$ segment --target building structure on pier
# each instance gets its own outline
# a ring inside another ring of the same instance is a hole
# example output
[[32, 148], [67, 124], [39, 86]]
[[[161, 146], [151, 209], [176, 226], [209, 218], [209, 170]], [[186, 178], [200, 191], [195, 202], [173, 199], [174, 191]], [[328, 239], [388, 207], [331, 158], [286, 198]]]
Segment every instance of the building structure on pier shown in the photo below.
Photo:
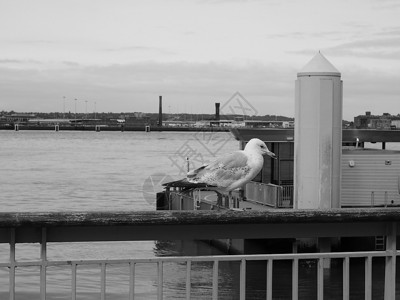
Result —
[[[295, 128], [256, 128], [242, 127], [230, 129], [236, 139], [240, 141], [240, 148], [244, 149], [247, 142], [252, 138], [258, 138], [264, 141], [270, 150], [276, 154], [278, 159], [265, 158], [263, 168], [259, 174], [238, 193], [237, 201], [231, 205], [233, 209], [268, 209], [285, 208], [324, 209], [348, 207], [377, 207], [400, 206], [400, 151], [386, 150], [386, 143], [400, 142], [400, 135], [395, 130], [342, 129], [342, 87], [341, 74], [321, 53], [317, 53], [313, 59], [297, 74], [295, 99], [296, 103]], [[381, 149], [366, 149], [366, 143], [381, 143]], [[198, 201], [206, 203], [206, 198]], [[195, 208], [201, 205], [190, 206]]]
[[[361, 207], [400, 207], [400, 151], [386, 150], [386, 142], [400, 142], [400, 136], [396, 131], [382, 130], [342, 129], [342, 87], [341, 74], [320, 52], [297, 74], [295, 99], [296, 103], [295, 128], [232, 128], [231, 131], [239, 142], [241, 150], [253, 138], [258, 138], [266, 143], [269, 149], [276, 154], [278, 159], [264, 158], [264, 166], [258, 175], [230, 199], [218, 196], [211, 191], [197, 190], [186, 190], [182, 187], [166, 184], [166, 192], [159, 195], [158, 208], [170, 210], [240, 210], [277, 211], [283, 208], [298, 210], [325, 210]], [[316, 247], [322, 251], [330, 251], [331, 247], [344, 241], [325, 239], [314, 241], [307, 241], [300, 238], [296, 240], [301, 247]], [[254, 241], [229, 239], [215, 241], [231, 251], [246, 252], [250, 245], [254, 246]], [[382, 246], [382, 237], [373, 237], [362, 242], [368, 244], [375, 250]], [[366, 143], [382, 143], [381, 149], [367, 149]]]

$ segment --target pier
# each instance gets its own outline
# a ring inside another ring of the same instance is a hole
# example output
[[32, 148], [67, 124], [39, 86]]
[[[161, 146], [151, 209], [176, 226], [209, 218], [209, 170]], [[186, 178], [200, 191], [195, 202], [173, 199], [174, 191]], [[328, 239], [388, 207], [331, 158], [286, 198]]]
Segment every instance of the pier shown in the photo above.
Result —
[[[0, 262], [0, 267], [9, 269], [9, 288], [8, 299], [15, 299], [15, 291], [18, 286], [16, 279], [16, 270], [21, 267], [34, 266], [39, 267], [40, 279], [40, 300], [46, 299], [46, 275], [48, 267], [61, 266], [71, 269], [71, 299], [76, 299], [77, 276], [77, 268], [86, 265], [97, 265], [100, 270], [100, 291], [101, 299], [107, 299], [107, 269], [109, 265], [126, 265], [129, 269], [129, 299], [135, 299], [135, 268], [138, 263], [155, 264], [157, 268], [157, 299], [163, 299], [164, 265], [170, 263], [180, 263], [186, 265], [185, 277], [185, 299], [191, 299], [192, 262], [207, 261], [213, 264], [211, 292], [213, 300], [219, 298], [218, 270], [221, 263], [228, 261], [240, 263], [238, 278], [240, 278], [239, 299], [246, 299], [246, 265], [253, 261], [266, 262], [266, 299], [273, 299], [273, 271], [275, 263], [283, 260], [292, 262], [291, 274], [286, 275], [291, 281], [292, 299], [299, 299], [299, 262], [313, 260], [317, 266], [317, 299], [322, 300], [327, 293], [324, 282], [324, 273], [329, 271], [324, 266], [324, 261], [332, 259], [340, 259], [343, 266], [342, 283], [342, 299], [349, 299], [352, 287], [350, 283], [351, 259], [363, 259], [365, 263], [364, 274], [364, 299], [372, 299], [372, 291], [374, 287], [372, 261], [379, 258], [384, 259], [384, 300], [396, 299], [396, 260], [400, 253], [397, 249], [397, 236], [400, 224], [400, 210], [387, 208], [375, 209], [290, 210], [267, 211], [155, 211], [129, 212], [86, 212], [0, 213], [0, 243], [8, 243], [10, 247], [9, 261]], [[349, 237], [353, 238], [384, 236], [384, 248], [379, 251], [368, 251], [301, 253], [254, 254], [181, 257], [160, 257], [148, 259], [127, 259], [83, 260], [53, 261], [47, 259], [47, 247], [49, 243], [98, 242], [160, 240], [201, 240], [224, 239], [284, 239], [313, 238], [322, 240]], [[36, 243], [40, 245], [40, 259], [32, 261], [16, 261], [16, 245], [21, 243]]]
[[84, 126], [80, 125], [72, 126], [58, 125], [60, 124], [49, 126], [45, 125], [41, 126], [33, 126], [29, 125], [15, 124], [15, 126], [0, 125], [0, 130], [28, 131], [32, 130], [49, 131], [90, 131], [94, 132], [105, 131], [121, 132], [128, 131], [148, 132], [152, 131], [161, 132], [197, 132], [201, 131], [214, 132], [229, 132], [231, 128], [227, 127], [216, 126], [204, 127], [188, 127], [158, 126], [142, 125], [144, 126], [108, 126], [98, 125]]

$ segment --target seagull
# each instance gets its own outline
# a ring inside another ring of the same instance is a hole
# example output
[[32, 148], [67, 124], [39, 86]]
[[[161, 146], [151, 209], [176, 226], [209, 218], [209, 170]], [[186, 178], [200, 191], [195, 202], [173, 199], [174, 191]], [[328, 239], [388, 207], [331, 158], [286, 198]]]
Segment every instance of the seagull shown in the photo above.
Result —
[[254, 178], [261, 171], [264, 161], [263, 155], [267, 155], [276, 160], [276, 155], [270, 151], [264, 142], [256, 138], [252, 138], [246, 145], [244, 150], [236, 151], [227, 155], [218, 158], [212, 163], [203, 165], [200, 167], [187, 173], [187, 178], [173, 182], [174, 183], [179, 183], [188, 188], [194, 189], [197, 188], [206, 188], [210, 190], [214, 190], [218, 193], [223, 194], [228, 194], [230, 199], [232, 191], [243, 186]]
[[264, 162], [263, 155], [267, 155], [273, 158], [276, 158], [275, 154], [271, 152], [263, 141], [253, 138], [248, 142], [243, 150], [234, 152], [228, 155], [218, 158], [213, 162], [209, 164], [206, 164], [197, 169], [191, 171], [187, 173], [187, 181], [196, 184], [205, 184], [211, 186], [216, 186], [220, 192], [225, 193], [243, 186], [254, 178], [261, 171]]

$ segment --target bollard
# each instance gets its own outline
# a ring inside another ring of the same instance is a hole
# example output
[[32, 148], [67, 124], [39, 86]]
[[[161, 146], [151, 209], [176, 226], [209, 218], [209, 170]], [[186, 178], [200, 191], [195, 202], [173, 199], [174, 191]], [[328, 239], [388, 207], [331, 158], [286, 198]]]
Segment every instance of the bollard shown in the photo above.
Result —
[[166, 192], [158, 192], [156, 195], [156, 210], [168, 210], [168, 199], [165, 193]]

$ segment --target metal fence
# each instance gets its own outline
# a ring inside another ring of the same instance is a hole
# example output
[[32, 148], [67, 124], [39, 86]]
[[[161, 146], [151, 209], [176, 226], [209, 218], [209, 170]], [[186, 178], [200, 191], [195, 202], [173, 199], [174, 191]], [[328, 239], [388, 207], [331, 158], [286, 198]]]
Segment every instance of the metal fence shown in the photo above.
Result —
[[[284, 185], [280, 186], [278, 185], [255, 182], [249, 182], [246, 186], [244, 196], [246, 200], [256, 203], [274, 208], [293, 208], [293, 185]], [[218, 206], [222, 208], [236, 208], [240, 205], [237, 204], [241, 199], [240, 195], [232, 194], [232, 203], [228, 203], [228, 198], [227, 197], [223, 199], [211, 201], [205, 200], [205, 196], [207, 196], [207, 191], [195, 190], [188, 192], [184, 192], [172, 190], [168, 192], [169, 198], [169, 209], [174, 210], [191, 210], [212, 209], [213, 206]]]
[[293, 196], [294, 186], [292, 185], [283, 185], [285, 186], [281, 186], [281, 193], [279, 198], [278, 201], [277, 207], [282, 208], [293, 208], [293, 201], [294, 197]]
[[[400, 214], [399, 210], [379, 210], [291, 211], [282, 211], [273, 213], [259, 212], [147, 212], [129, 213], [29, 214], [3, 214], [0, 219], [0, 243], [10, 243], [10, 261], [0, 263], [0, 267], [9, 268], [9, 300], [15, 300], [16, 279], [16, 269], [21, 267], [36, 266], [40, 268], [40, 300], [46, 299], [47, 269], [54, 266], [67, 266], [71, 268], [71, 299], [76, 300], [77, 268], [86, 265], [100, 265], [100, 299], [105, 300], [107, 296], [107, 266], [112, 265], [124, 265], [129, 267], [129, 299], [135, 299], [135, 268], [138, 263], [157, 264], [157, 299], [164, 299], [164, 263], [176, 262], [186, 264], [185, 279], [186, 300], [191, 298], [192, 263], [208, 261], [212, 263], [212, 299], [218, 299], [219, 291], [219, 265], [223, 262], [234, 261], [239, 263], [239, 299], [244, 300], [246, 296], [246, 265], [252, 261], [266, 261], [266, 299], [273, 299], [273, 273], [274, 263], [281, 260], [289, 260], [292, 264], [292, 299], [298, 299], [299, 291], [299, 261], [304, 260], [317, 260], [317, 299], [322, 300], [324, 296], [324, 261], [331, 259], [341, 259], [343, 266], [343, 299], [350, 299], [350, 260], [354, 258], [363, 258], [365, 263], [364, 280], [365, 299], [372, 299], [372, 280], [373, 276], [372, 259], [380, 257], [385, 259], [385, 275], [384, 300], [395, 299], [396, 287], [396, 259], [400, 254], [396, 249], [396, 241]], [[178, 257], [161, 257], [145, 259], [103, 260], [50, 261], [47, 257], [47, 244], [51, 242], [100, 241], [118, 241], [171, 239], [258, 238], [279, 238], [356, 236], [360, 237], [376, 235], [386, 236], [386, 248], [382, 251], [271, 254], [253, 255], [233, 255]], [[16, 261], [16, 243], [34, 243], [40, 243], [40, 259], [35, 261]], [[161, 230], [167, 226], [169, 230]]]
[[276, 185], [254, 182], [249, 182], [246, 186], [245, 191], [245, 195], [246, 199], [255, 202], [265, 205], [273, 207], [277, 207], [281, 196], [281, 187]]
[[[157, 264], [157, 299], [164, 299], [163, 287], [164, 277], [164, 263], [184, 263], [186, 267], [185, 289], [186, 299], [191, 299], [192, 262], [212, 262], [212, 300], [218, 299], [219, 291], [219, 264], [223, 262], [240, 262], [239, 281], [239, 299], [246, 300], [246, 263], [254, 261], [266, 261], [266, 300], [273, 300], [273, 273], [274, 263], [281, 260], [291, 261], [292, 267], [291, 279], [292, 283], [292, 300], [298, 299], [299, 293], [299, 262], [303, 260], [316, 260], [317, 270], [317, 299], [322, 300], [324, 296], [324, 260], [335, 259], [341, 259], [343, 264], [342, 291], [343, 299], [350, 299], [350, 260], [354, 258], [363, 258], [365, 262], [365, 278], [364, 291], [365, 299], [372, 299], [372, 258], [383, 257], [390, 261], [392, 265], [390, 270], [385, 271], [393, 274], [388, 275], [389, 281], [393, 278], [395, 270], [393, 264], [394, 256], [399, 256], [400, 252], [373, 251], [369, 252], [353, 252], [298, 254], [248, 255], [210, 256], [184, 257], [169, 257], [141, 259], [113, 260], [60, 261], [47, 261], [44, 256], [40, 261], [20, 262], [12, 261], [0, 264], [1, 267], [8, 267], [10, 271], [9, 299], [15, 299], [15, 290], [16, 286], [15, 275], [15, 269], [19, 267], [36, 266], [40, 267], [40, 299], [46, 299], [46, 271], [48, 267], [57, 266], [67, 266], [71, 268], [71, 300], [77, 300], [77, 267], [92, 265], [100, 266], [100, 300], [108, 299], [106, 290], [107, 282], [107, 266], [112, 265], [129, 266], [129, 300], [135, 300], [135, 269], [137, 264]], [[392, 292], [394, 282], [388, 282], [385, 287], [385, 299], [394, 299]]]
[[246, 199], [255, 202], [272, 207], [277, 208], [289, 208], [293, 207], [293, 185], [285, 185], [281, 186], [268, 183], [249, 182], [246, 186], [245, 191], [245, 195]]

